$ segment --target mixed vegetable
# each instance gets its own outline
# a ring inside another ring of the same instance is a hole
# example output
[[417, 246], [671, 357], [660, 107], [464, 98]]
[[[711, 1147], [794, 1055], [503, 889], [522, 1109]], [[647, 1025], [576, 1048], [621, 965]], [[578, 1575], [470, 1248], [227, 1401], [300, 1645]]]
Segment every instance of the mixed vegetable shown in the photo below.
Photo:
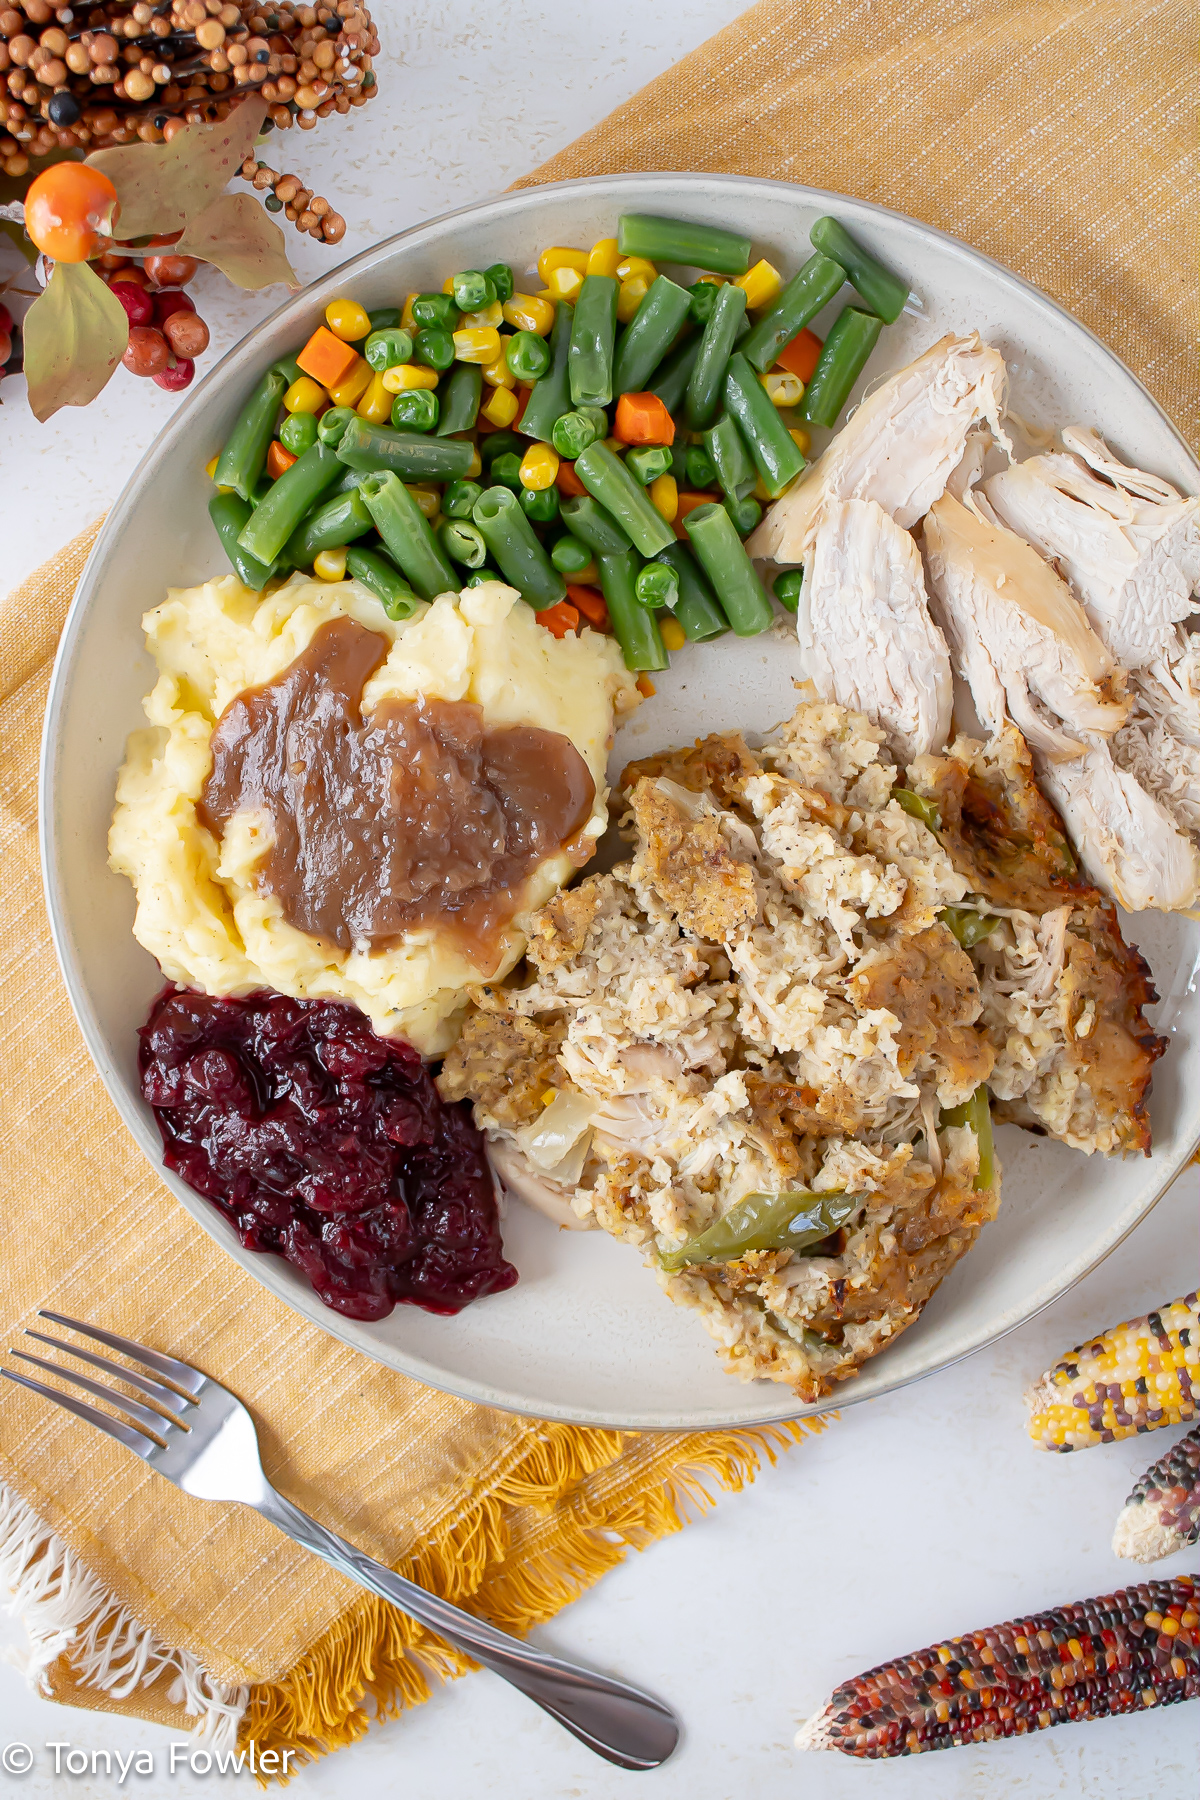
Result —
[[[368, 311], [350, 297], [335, 299], [306, 345], [265, 372], [209, 473], [217, 486], [209, 513], [236, 574], [255, 590], [293, 569], [364, 582], [396, 619], [410, 615], [417, 601], [497, 578], [515, 587], [556, 637], [587, 627], [614, 633], [631, 670], [658, 671], [686, 641], [762, 632], [774, 609], [742, 541], [806, 466], [810, 425], [833, 426], [884, 325], [899, 316], [909, 290], [829, 217], [812, 226], [814, 253], [788, 282], [741, 235], [707, 225], [626, 213], [616, 235], [586, 249], [547, 247], [537, 260], [538, 291], [521, 292], [508, 264], [454, 272], [439, 293], [409, 293], [402, 306]], [[844, 307], [823, 343], [807, 327], [849, 279], [864, 304]], [[802, 573], [794, 569], [776, 578], [774, 598], [794, 612]], [[658, 270], [662, 263], [700, 275], [686, 287]]]

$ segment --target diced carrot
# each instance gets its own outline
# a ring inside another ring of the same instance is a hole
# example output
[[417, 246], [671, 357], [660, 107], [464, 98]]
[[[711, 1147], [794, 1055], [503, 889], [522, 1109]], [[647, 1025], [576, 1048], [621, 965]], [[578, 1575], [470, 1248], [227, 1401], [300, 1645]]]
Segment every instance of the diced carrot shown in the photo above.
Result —
[[638, 692], [645, 698], [651, 698], [655, 696], [657, 691], [654, 682], [644, 674], [640, 674], [635, 684]]
[[776, 366], [793, 374], [807, 384], [815, 370], [824, 342], [807, 328], [803, 328], [782, 350], [776, 360]]
[[335, 388], [344, 380], [358, 359], [358, 352], [353, 344], [343, 341], [322, 325], [314, 333], [297, 356], [296, 360], [300, 368], [327, 389]]
[[513, 428], [519, 427], [533, 391], [533, 385], [525, 386], [519, 384], [517, 390], [519, 401], [518, 410], [513, 422]]
[[279, 440], [274, 440], [269, 448], [266, 460], [266, 473], [271, 480], [275, 480], [297, 461], [297, 457], [286, 449]]
[[688, 514], [700, 506], [714, 502], [717, 497], [713, 492], [679, 492], [676, 515], [673, 524], [676, 537], [685, 542], [689, 541], [684, 526]]
[[564, 600], [541, 610], [536, 615], [539, 622], [549, 630], [556, 639], [562, 639], [569, 633], [577, 633], [580, 622], [580, 614], [576, 607]]
[[622, 394], [619, 398], [615, 414], [614, 435], [626, 444], [669, 446], [673, 443], [675, 432], [674, 424], [666, 407], [658, 395], [648, 392]]
[[608, 633], [611, 629], [606, 605], [601, 594], [592, 587], [568, 583], [567, 590], [568, 598], [590, 625], [598, 631]]
[[560, 463], [555, 479], [555, 484], [560, 494], [566, 497], [584, 497], [588, 491], [576, 474], [573, 462], [563, 459]]

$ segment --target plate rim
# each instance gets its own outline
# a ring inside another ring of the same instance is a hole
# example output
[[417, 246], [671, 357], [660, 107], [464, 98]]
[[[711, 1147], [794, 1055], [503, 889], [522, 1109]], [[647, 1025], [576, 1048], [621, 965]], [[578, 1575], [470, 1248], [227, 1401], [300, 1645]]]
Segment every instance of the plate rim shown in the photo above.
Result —
[[77, 583], [56, 649], [43, 718], [37, 785], [39, 851], [43, 893], [51, 937], [71, 1009], [94, 1065], [123, 1123], [172, 1197], [225, 1253], [283, 1303], [342, 1344], [403, 1375], [448, 1394], [529, 1418], [637, 1431], [747, 1429], [825, 1414], [888, 1395], [956, 1365], [1037, 1317], [1115, 1252], [1179, 1177], [1200, 1147], [1200, 1119], [1194, 1142], [1174, 1155], [1161, 1183], [1085, 1266], [1073, 1268], [998, 1330], [987, 1331], [919, 1372], [878, 1379], [871, 1393], [857, 1391], [852, 1378], [819, 1403], [799, 1404], [786, 1388], [772, 1389], [780, 1398], [752, 1414], [655, 1414], [653, 1420], [606, 1416], [574, 1405], [522, 1404], [514, 1394], [454, 1375], [383, 1342], [362, 1342], [355, 1322], [325, 1307], [307, 1287], [300, 1293], [283, 1279], [275, 1258], [243, 1249], [221, 1214], [161, 1166], [161, 1144], [142, 1107], [132, 1103], [124, 1079], [107, 1054], [105, 1038], [73, 947], [57, 876], [60, 847], [56, 813], [61, 731], [77, 639], [94, 589], [146, 478], [168, 440], [186, 431], [229, 366], [287, 311], [363, 271], [398, 248], [457, 219], [519, 209], [544, 195], [665, 182], [711, 191], [713, 187], [764, 190], [786, 195], [802, 206], [827, 203], [896, 222], [1013, 285], [1087, 339], [1091, 352], [1139, 390], [1180, 449], [1196, 490], [1200, 488], [1200, 463], [1182, 433], [1143, 382], [1088, 325], [1022, 275], [952, 234], [895, 209], [836, 191], [765, 177], [691, 171], [655, 170], [596, 176], [506, 190], [407, 226], [297, 289], [232, 345], [155, 434], [107, 512]]

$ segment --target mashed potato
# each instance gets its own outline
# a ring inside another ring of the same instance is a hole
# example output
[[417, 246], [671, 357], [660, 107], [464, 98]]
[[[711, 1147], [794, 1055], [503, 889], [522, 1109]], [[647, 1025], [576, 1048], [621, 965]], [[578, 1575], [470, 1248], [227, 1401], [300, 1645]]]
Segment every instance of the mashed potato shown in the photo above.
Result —
[[469, 983], [510, 970], [525, 949], [524, 922], [572, 873], [578, 862], [563, 852], [541, 863], [528, 882], [524, 908], [503, 935], [499, 969], [477, 969], [454, 940], [429, 927], [413, 930], [388, 949], [342, 951], [288, 925], [277, 897], [255, 885], [256, 867], [268, 844], [263, 816], [237, 813], [220, 841], [196, 821], [196, 806], [211, 765], [210, 735], [223, 710], [241, 691], [275, 678], [305, 649], [320, 625], [344, 615], [389, 638], [393, 647], [362, 693], [365, 714], [384, 698], [464, 700], [481, 705], [488, 725], [532, 724], [567, 735], [588, 764], [597, 795], [584, 835], [597, 839], [607, 824], [605, 769], [615, 719], [636, 707], [640, 696], [613, 640], [591, 632], [556, 640], [510, 588], [493, 582], [418, 606], [410, 620], [391, 621], [370, 591], [351, 581], [333, 585], [298, 576], [264, 600], [230, 576], [170, 594], [142, 621], [161, 676], [144, 705], [152, 728], [131, 735], [109, 838], [110, 865], [133, 882], [138, 896], [134, 934], [171, 979], [215, 995], [238, 995], [265, 986], [296, 997], [339, 997], [360, 1006], [380, 1032], [408, 1036], [426, 1055], [440, 1054], [453, 1040]]

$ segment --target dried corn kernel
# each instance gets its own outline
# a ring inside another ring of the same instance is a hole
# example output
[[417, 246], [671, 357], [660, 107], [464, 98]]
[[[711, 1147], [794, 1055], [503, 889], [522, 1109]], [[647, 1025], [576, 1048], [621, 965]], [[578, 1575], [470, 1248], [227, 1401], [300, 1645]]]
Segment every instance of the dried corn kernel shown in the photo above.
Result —
[[537, 266], [538, 274], [545, 286], [550, 287], [552, 275], [560, 269], [569, 269], [577, 273], [581, 280], [587, 272], [588, 253], [580, 249], [558, 246], [552, 246], [543, 250], [538, 258]]
[[559, 469], [560, 459], [556, 451], [549, 444], [535, 443], [526, 451], [520, 465], [519, 476], [522, 487], [534, 491], [542, 491], [553, 486]]
[[604, 238], [594, 244], [588, 256], [586, 270], [587, 275], [600, 275], [612, 278], [616, 277], [618, 264], [621, 259], [616, 238]]
[[648, 290], [649, 283], [641, 275], [633, 275], [622, 281], [618, 292], [617, 311], [618, 320], [623, 323], [629, 323], [636, 314]]
[[659, 629], [663, 645], [669, 652], [675, 652], [683, 648], [687, 641], [686, 634], [678, 621], [672, 617], [662, 619]]
[[314, 559], [313, 570], [318, 579], [326, 581], [342, 581], [345, 577], [347, 552], [344, 546], [319, 552]]
[[374, 424], [385, 424], [390, 420], [393, 398], [392, 392], [384, 385], [382, 372], [377, 372], [373, 376], [370, 386], [366, 390], [359, 403], [357, 409], [359, 415]]
[[515, 388], [516, 380], [507, 362], [507, 345], [510, 340], [506, 335], [499, 338], [501, 349], [494, 361], [485, 365], [482, 371], [484, 381], [495, 387]]
[[[1200, 1636], [1182, 1621], [1196, 1619], [1197, 1580], [1183, 1575], [1172, 1581], [1152, 1582], [979, 1631], [884, 1664], [839, 1686], [825, 1707], [796, 1736], [800, 1749], [835, 1749], [857, 1757], [879, 1759], [1022, 1734], [1063, 1723], [1137, 1711], [1200, 1696]], [[1178, 1623], [1175, 1634], [1161, 1631], [1169, 1617]]]
[[423, 365], [407, 363], [393, 366], [383, 371], [377, 378], [388, 393], [393, 394], [416, 389], [435, 389], [438, 382], [438, 371]]
[[329, 330], [344, 342], [356, 342], [364, 338], [370, 333], [371, 325], [367, 312], [358, 302], [341, 296], [329, 303], [325, 312], [326, 323]]
[[760, 309], [772, 304], [782, 289], [782, 276], [767, 260], [761, 259], [733, 283], [745, 290], [747, 309]]
[[798, 404], [804, 394], [804, 385], [796, 375], [786, 371], [771, 371], [759, 376], [759, 380], [775, 408], [791, 407]]
[[502, 429], [511, 426], [517, 416], [520, 404], [514, 390], [497, 386], [480, 409], [481, 416], [493, 425]]
[[453, 333], [455, 355], [458, 361], [486, 366], [495, 362], [501, 351], [500, 333], [493, 327], [487, 327], [476, 330], [460, 330]]
[[458, 327], [463, 330], [493, 328], [498, 329], [504, 319], [504, 312], [501, 303], [497, 301], [484, 308], [472, 313], [461, 314]]
[[675, 477], [669, 473], [664, 473], [651, 482], [648, 489], [649, 496], [653, 505], [667, 523], [673, 523], [678, 513], [678, 487]]
[[523, 293], [514, 293], [502, 307], [502, 315], [505, 322], [516, 329], [531, 331], [543, 336], [547, 335], [553, 326], [556, 310], [553, 304], [547, 300]]
[[[1138, 1479], [1118, 1518], [1112, 1542], [1115, 1554], [1147, 1564], [1200, 1541], [1200, 1427], [1188, 1433]], [[1188, 1627], [1182, 1619], [1166, 1618], [1161, 1629], [1169, 1637]]]
[[648, 287], [657, 278], [658, 270], [652, 262], [644, 258], [636, 256], [622, 257], [616, 267], [615, 272], [617, 279], [622, 282], [629, 279], [642, 279]]
[[371, 383], [374, 373], [363, 357], [357, 354], [354, 362], [336, 386], [330, 389], [329, 397], [336, 406], [354, 407]]
[[1140, 1318], [1124, 1322], [1067, 1354], [1027, 1394], [1030, 1436], [1044, 1449], [1067, 1451], [1121, 1439], [1162, 1426], [1195, 1419], [1200, 1408], [1200, 1298], [1195, 1291]]
[[300, 375], [285, 392], [283, 403], [285, 410], [289, 413], [307, 413], [314, 414], [326, 407], [330, 397], [324, 387], [307, 375]]

